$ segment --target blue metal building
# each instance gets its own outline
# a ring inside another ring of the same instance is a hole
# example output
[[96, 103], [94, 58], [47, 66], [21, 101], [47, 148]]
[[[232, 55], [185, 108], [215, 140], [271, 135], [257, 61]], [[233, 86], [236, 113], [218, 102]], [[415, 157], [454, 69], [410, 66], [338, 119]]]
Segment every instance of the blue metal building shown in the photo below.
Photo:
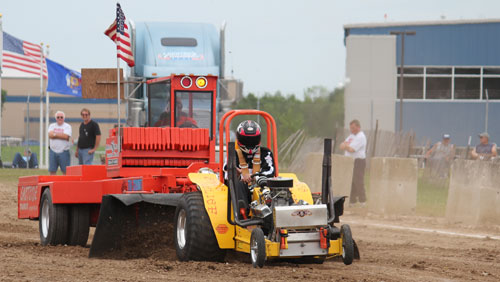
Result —
[[[405, 131], [413, 129], [418, 137], [428, 137], [434, 142], [440, 140], [443, 133], [451, 133], [453, 142], [458, 145], [467, 145], [468, 138], [472, 135], [472, 145], [477, 144], [478, 140], [477, 135], [487, 129], [493, 142], [500, 144], [500, 18], [490, 20], [468, 20], [402, 23], [356, 24], [344, 26], [345, 39], [352, 35], [389, 35], [391, 31], [416, 31], [415, 36], [405, 36], [403, 127]], [[399, 78], [401, 40], [399, 35], [396, 41], [396, 74]], [[396, 131], [399, 127], [399, 95], [394, 98]]]

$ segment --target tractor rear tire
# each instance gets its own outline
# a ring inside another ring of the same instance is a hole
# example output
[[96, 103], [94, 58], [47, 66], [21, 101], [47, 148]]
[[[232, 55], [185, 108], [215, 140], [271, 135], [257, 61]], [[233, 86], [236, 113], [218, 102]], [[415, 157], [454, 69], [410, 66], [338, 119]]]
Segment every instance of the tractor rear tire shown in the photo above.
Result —
[[75, 204], [70, 206], [69, 231], [68, 241], [68, 245], [76, 246], [77, 245], [84, 247], [86, 246], [88, 240], [90, 225], [90, 221], [89, 206], [87, 205]]
[[345, 224], [341, 226], [341, 231], [340, 231], [342, 242], [342, 259], [345, 265], [349, 265], [352, 264], [354, 257], [354, 242], [353, 242], [351, 230], [349, 225]]
[[50, 244], [51, 245], [66, 244], [68, 237], [68, 207], [65, 205], [57, 204], [53, 205], [50, 189], [45, 189], [42, 195], [40, 205], [39, 228], [40, 237], [41, 241], [41, 245], [45, 246]]
[[251, 231], [250, 245], [250, 251], [251, 261], [254, 268], [258, 267], [261, 268], [263, 267], [266, 259], [266, 244], [264, 234], [261, 228], [256, 228]]
[[182, 261], [194, 260], [199, 261], [223, 261], [225, 256], [225, 250], [220, 249], [209, 217], [205, 209], [203, 198], [201, 192], [185, 193], [179, 200], [175, 215], [174, 242], [178, 259]]

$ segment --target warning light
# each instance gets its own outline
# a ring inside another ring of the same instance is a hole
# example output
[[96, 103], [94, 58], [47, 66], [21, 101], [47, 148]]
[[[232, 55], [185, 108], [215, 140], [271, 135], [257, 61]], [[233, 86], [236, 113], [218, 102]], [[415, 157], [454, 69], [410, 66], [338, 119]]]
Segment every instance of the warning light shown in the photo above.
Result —
[[186, 88], [190, 88], [192, 85], [192, 79], [188, 76], [184, 76], [181, 80], [180, 82], [182, 86], [182, 87]]
[[198, 77], [196, 80], [196, 86], [197, 84], [198, 88], [201, 88], [202, 89], [206, 87], [208, 83], [206, 78], [204, 77]]

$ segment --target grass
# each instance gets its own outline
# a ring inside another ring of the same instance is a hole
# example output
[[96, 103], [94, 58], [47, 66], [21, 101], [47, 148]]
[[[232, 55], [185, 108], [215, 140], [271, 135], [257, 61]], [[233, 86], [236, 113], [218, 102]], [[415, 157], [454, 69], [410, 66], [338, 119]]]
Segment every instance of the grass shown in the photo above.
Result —
[[[4, 162], [12, 162], [16, 153], [18, 152], [22, 154], [23, 154], [24, 150], [25, 150], [26, 146], [2, 146], [1, 153], [1, 160]], [[29, 146], [31, 150], [31, 151], [36, 153], [39, 161], [40, 163], [40, 161], [39, 146]], [[105, 150], [105, 146], [101, 146], [96, 150], [99, 151], [103, 151]], [[71, 151], [71, 152], [75, 152], [75, 150], [76, 146], [72, 146]]]
[[[1, 158], [3, 162], [12, 162], [16, 153], [19, 152], [22, 156], [26, 147], [24, 146], [2, 146], [1, 153]], [[30, 146], [31, 151], [37, 154], [37, 157], [40, 158], [39, 150], [39, 146]]]
[[[10, 184], [14, 183], [17, 184], [19, 177], [23, 176], [38, 175], [47, 175], [49, 174], [48, 170], [40, 169], [19, 169], [3, 168], [1, 169], [0, 170], [0, 183], [6, 184]], [[60, 170], [59, 173], [60, 175]]]
[[431, 181], [421, 175], [420, 175], [418, 180], [417, 187], [417, 203], [416, 212], [418, 215], [431, 216], [436, 216], [440, 217], [445, 216], [447, 200], [448, 196], [448, 181], [440, 181], [442, 182]]
[[[447, 200], [448, 196], [448, 179], [443, 181], [439, 181], [431, 180], [424, 176], [422, 168], [419, 172], [417, 187], [417, 198], [416, 213], [417, 215], [428, 216], [441, 217], [445, 216]], [[365, 176], [365, 183], [367, 197], [369, 195], [370, 183], [370, 176], [368, 170]]]

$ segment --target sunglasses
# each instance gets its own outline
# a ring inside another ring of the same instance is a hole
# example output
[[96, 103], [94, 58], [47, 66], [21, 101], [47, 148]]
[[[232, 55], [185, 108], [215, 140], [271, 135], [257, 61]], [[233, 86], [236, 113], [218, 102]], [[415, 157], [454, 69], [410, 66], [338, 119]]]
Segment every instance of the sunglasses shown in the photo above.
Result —
[[81, 116], [89, 116], [91, 114], [81, 114]]
[[55, 118], [60, 119], [64, 119], [64, 117], [62, 116], [58, 116]]

